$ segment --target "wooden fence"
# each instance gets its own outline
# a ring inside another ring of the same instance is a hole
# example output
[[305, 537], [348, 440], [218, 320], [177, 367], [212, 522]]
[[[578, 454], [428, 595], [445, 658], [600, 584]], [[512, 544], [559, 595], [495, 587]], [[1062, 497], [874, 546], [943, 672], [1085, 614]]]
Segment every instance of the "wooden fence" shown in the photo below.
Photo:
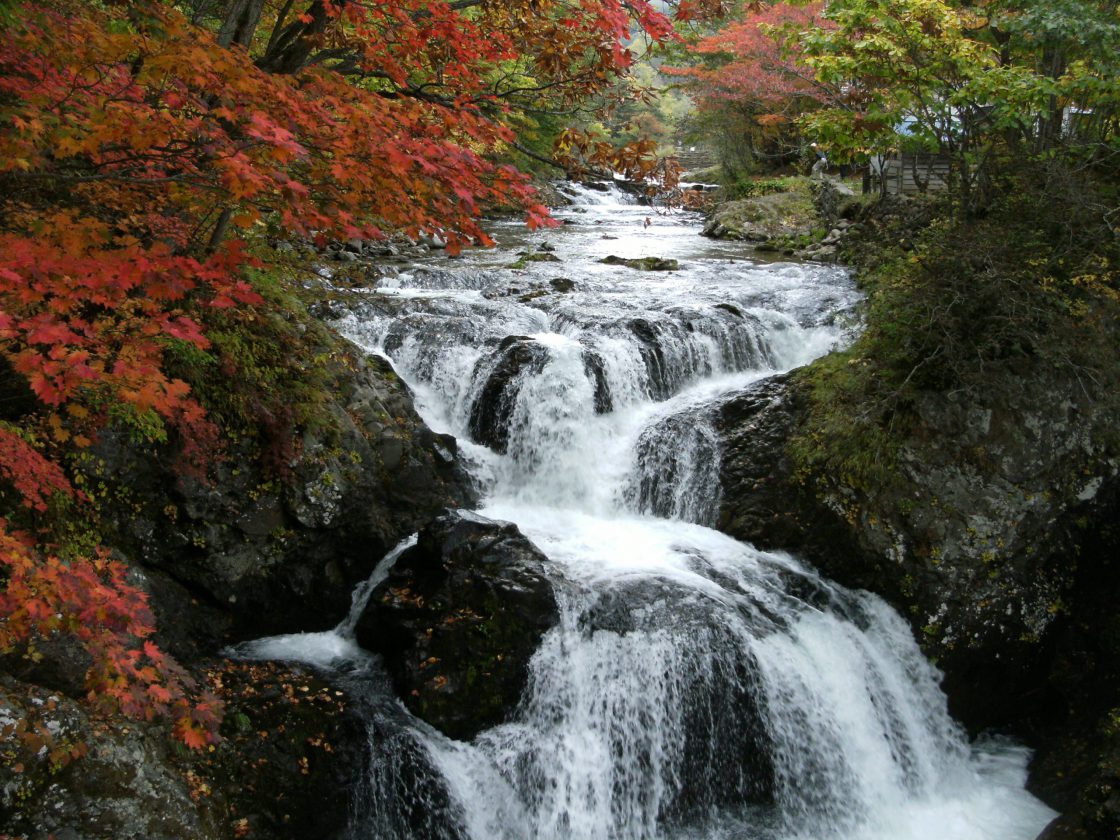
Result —
[[945, 156], [925, 153], [904, 153], [899, 155], [894, 155], [883, 161], [881, 175], [886, 192], [893, 194], [910, 194], [943, 190], [948, 187], [950, 176], [950, 162]]

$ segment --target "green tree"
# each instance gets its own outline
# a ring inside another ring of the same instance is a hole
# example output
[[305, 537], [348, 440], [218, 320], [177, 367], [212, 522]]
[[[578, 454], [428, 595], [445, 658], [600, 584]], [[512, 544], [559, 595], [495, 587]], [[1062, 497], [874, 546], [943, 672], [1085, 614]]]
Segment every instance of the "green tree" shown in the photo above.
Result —
[[804, 116], [804, 129], [840, 154], [883, 154], [905, 148], [942, 154], [952, 162], [951, 188], [964, 209], [985, 203], [1002, 161], [1027, 158], [1115, 169], [1119, 86], [1120, 18], [1116, 3], [1085, 0], [1006, 0], [968, 5], [940, 0], [834, 0], [823, 13], [835, 26], [799, 32], [794, 38], [820, 83], [831, 88], [835, 105]]
[[981, 121], [985, 103], [974, 100], [971, 86], [975, 79], [999, 67], [999, 52], [974, 35], [984, 24], [976, 15], [942, 0], [841, 0], [829, 4], [823, 14], [835, 27], [813, 29], [800, 34], [805, 63], [813, 69], [819, 82], [831, 88], [833, 106], [804, 115], [804, 128], [836, 154], [847, 156], [890, 153], [904, 144], [917, 150], [946, 154], [952, 162], [955, 183], [967, 197], [978, 164], [988, 150], [971, 127]]

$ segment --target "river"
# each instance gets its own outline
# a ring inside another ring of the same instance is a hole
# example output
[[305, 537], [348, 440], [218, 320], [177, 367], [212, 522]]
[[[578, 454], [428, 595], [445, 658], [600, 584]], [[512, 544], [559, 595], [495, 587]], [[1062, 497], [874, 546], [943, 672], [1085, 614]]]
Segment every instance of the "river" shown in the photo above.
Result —
[[[452, 740], [405, 712], [373, 657], [355, 646], [345, 619], [335, 632], [262, 639], [244, 655], [301, 660], [331, 669], [362, 698], [373, 758], [350, 829], [353, 838], [770, 840], [1031, 840], [1055, 814], [1023, 790], [1028, 752], [994, 736], [971, 743], [947, 712], [936, 669], [922, 657], [906, 622], [878, 597], [834, 585], [789, 555], [759, 551], [712, 529], [719, 506], [719, 443], [711, 421], [720, 402], [770, 375], [802, 365], [852, 339], [860, 296], [846, 271], [832, 266], [753, 261], [745, 245], [702, 239], [695, 215], [658, 213], [619, 194], [569, 186], [574, 204], [557, 212], [562, 228], [532, 233], [512, 223], [495, 226], [500, 248], [453, 259], [441, 253], [386, 278], [336, 326], [366, 350], [387, 356], [414, 391], [419, 412], [436, 431], [453, 434], [484, 499], [478, 514], [515, 523], [549, 557], [562, 617], [532, 659], [529, 688], [510, 720], [465, 743]], [[606, 256], [676, 258], [678, 271], [653, 272], [599, 262]], [[383, 577], [396, 554], [383, 560], [374, 576]]]

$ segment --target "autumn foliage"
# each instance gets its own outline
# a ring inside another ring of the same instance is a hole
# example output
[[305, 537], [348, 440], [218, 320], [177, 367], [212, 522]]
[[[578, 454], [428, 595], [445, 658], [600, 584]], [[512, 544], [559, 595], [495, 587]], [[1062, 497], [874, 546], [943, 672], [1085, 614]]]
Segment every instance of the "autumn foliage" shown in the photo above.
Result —
[[[207, 350], [207, 312], [246, 313], [262, 305], [244, 270], [264, 267], [250, 254], [261, 237], [316, 239], [439, 234], [452, 250], [490, 243], [478, 216], [493, 205], [522, 207], [531, 226], [551, 223], [524, 175], [502, 160], [517, 143], [509, 118], [521, 109], [564, 109], [589, 96], [606, 95], [633, 60], [623, 44], [636, 30], [655, 42], [674, 38], [671, 19], [645, 0], [429, 2], [425, 0], [229, 0], [223, 3], [41, 0], [0, 6], [0, 390], [0, 653], [34, 654], [36, 642], [60, 633], [77, 638], [93, 659], [86, 683], [99, 708], [145, 718], [169, 716], [180, 739], [196, 748], [213, 739], [219, 707], [150, 638], [155, 630], [146, 598], [108, 550], [64, 547], [55, 530], [59, 505], [79, 520], [90, 504], [65, 466], [110, 424], [177, 450], [182, 468], [201, 474], [221, 444], [219, 432], [185, 382], [168, 374], [164, 356], [173, 344]], [[656, 167], [649, 146], [615, 150], [567, 133], [558, 154], [646, 175]], [[679, 2], [682, 19], [707, 14], [719, 2]]]
[[793, 44], [784, 44], [783, 33], [822, 25], [820, 14], [823, 3], [804, 4], [776, 3], [749, 13], [696, 43], [692, 49], [694, 55], [707, 58], [708, 62], [677, 72], [696, 83], [705, 98], [723, 102], [747, 100], [757, 103], [760, 117], [785, 118], [792, 103], [799, 98], [816, 99], [822, 95], [810, 70], [801, 62]]
[[795, 121], [803, 114], [829, 101], [831, 91], [817, 82], [813, 70], [803, 62], [796, 32], [833, 25], [821, 16], [824, 3], [780, 3], [755, 4], [711, 34], [690, 45], [690, 65], [666, 71], [681, 78], [696, 99], [702, 113], [747, 145], [746, 156], [753, 159], [768, 158], [773, 165], [796, 153], [799, 142]]

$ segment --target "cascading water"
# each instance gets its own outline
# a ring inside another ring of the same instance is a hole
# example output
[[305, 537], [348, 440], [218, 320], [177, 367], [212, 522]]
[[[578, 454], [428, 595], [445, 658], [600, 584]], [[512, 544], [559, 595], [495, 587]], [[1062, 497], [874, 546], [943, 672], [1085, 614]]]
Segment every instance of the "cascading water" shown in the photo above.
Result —
[[[299, 659], [332, 668], [346, 662], [355, 691], [365, 691], [373, 763], [351, 831], [353, 838], [584, 838], [901, 839], [1033, 838], [1053, 814], [1023, 790], [1026, 752], [998, 740], [971, 745], [947, 714], [936, 671], [923, 659], [904, 621], [877, 597], [837, 587], [786, 555], [761, 552], [709, 529], [718, 507], [718, 443], [710, 419], [722, 399], [773, 373], [805, 363], [845, 340], [844, 315], [859, 299], [844, 271], [827, 267], [745, 262], [739, 246], [701, 241], [687, 218], [656, 215], [612, 192], [572, 189], [578, 204], [561, 212], [565, 229], [539, 236], [503, 228], [498, 237], [514, 249], [549, 242], [560, 261], [524, 260], [511, 270], [509, 249], [409, 269], [389, 281], [338, 325], [356, 342], [389, 358], [414, 389], [421, 412], [437, 431], [454, 433], [485, 498], [483, 515], [514, 522], [549, 556], [562, 616], [531, 661], [529, 688], [508, 722], [485, 731], [469, 743], [454, 741], [408, 715], [394, 699], [375, 661], [352, 642], [353, 623], [376, 579], [355, 596], [355, 612], [333, 632], [263, 640], [241, 651], [247, 656]], [[606, 255], [678, 258], [681, 271], [654, 274], [597, 262]], [[402, 545], [374, 573], [382, 579]]]

